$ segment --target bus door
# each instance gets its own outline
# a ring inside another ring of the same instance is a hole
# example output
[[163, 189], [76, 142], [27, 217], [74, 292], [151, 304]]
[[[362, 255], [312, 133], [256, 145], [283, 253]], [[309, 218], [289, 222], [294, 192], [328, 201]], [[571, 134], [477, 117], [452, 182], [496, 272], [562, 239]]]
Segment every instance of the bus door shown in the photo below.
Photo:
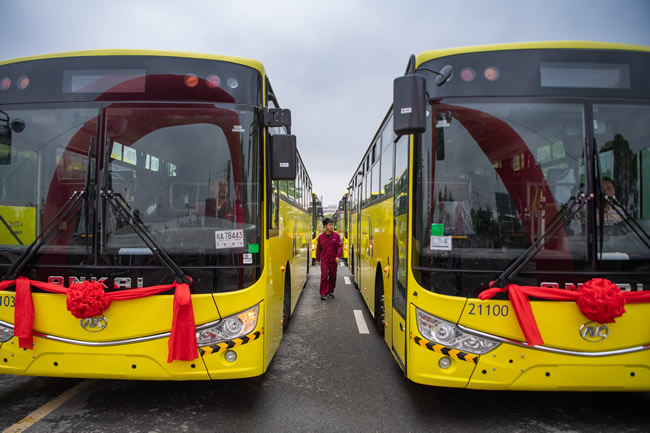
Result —
[[408, 190], [408, 150], [409, 136], [402, 136], [395, 145], [395, 162], [393, 188], [394, 193], [393, 244], [393, 296], [390, 311], [387, 307], [386, 315], [391, 317], [390, 329], [392, 334], [392, 351], [406, 375], [405, 348], [408, 335], [406, 323], [407, 298], [408, 254], [407, 248], [409, 195]]

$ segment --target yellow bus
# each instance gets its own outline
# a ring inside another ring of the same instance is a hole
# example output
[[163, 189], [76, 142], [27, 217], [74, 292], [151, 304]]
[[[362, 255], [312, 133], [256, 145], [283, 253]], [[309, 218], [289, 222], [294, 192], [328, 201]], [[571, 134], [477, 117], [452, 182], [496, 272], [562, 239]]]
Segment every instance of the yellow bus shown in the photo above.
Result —
[[347, 190], [339, 202], [337, 210], [334, 216], [334, 229], [341, 235], [342, 245], [342, 254], [341, 259], [347, 262], [348, 260], [349, 243], [348, 228], [349, 219], [348, 198], [347, 199], [348, 193]]
[[306, 281], [309, 259], [311, 181], [297, 151], [289, 110], [280, 108], [262, 64], [256, 60], [214, 55], [126, 50], [102, 50], [45, 55], [0, 62], [0, 275], [0, 374], [98, 378], [176, 380], [202, 380], [250, 377], [264, 373], [276, 351]]
[[498, 45], [429, 51], [411, 57], [405, 75], [394, 81], [394, 102], [349, 182], [351, 217], [350, 261], [355, 280], [392, 353], [408, 379], [427, 385], [496, 390], [650, 390], [650, 147], [650, 87], [646, 76], [650, 65], [650, 47], [588, 42], [548, 42]]
[[311, 262], [312, 266], [316, 264], [316, 257], [317, 239], [322, 229], [323, 211], [322, 204], [316, 193], [312, 191], [312, 201], [310, 209], [311, 210], [312, 224], [311, 252]]

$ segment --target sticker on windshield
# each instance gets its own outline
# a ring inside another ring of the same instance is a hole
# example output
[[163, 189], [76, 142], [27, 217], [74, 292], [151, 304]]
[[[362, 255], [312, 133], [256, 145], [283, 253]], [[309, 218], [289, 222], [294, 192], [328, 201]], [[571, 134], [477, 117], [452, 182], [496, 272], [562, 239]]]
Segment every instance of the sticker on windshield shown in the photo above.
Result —
[[215, 234], [216, 249], [243, 247], [244, 246], [243, 239], [243, 230], [239, 229], [240, 230], [228, 230], [216, 231]]
[[430, 245], [430, 250], [448, 251], [452, 250], [452, 236], [431, 236]]
[[130, 147], [124, 146], [123, 151], [123, 161], [130, 164], [135, 165], [137, 165], [137, 150]]
[[444, 224], [437, 223], [433, 223], [431, 227], [431, 235], [434, 236], [443, 236], [444, 234]]
[[115, 160], [122, 160], [122, 151], [123, 145], [120, 143], [114, 140], [111, 154], [111, 158]]

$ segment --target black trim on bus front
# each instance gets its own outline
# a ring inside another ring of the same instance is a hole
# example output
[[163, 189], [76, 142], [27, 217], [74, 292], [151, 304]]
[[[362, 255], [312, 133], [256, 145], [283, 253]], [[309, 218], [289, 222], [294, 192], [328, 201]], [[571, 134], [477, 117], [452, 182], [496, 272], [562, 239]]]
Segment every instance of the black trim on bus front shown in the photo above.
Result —
[[[516, 49], [514, 50], [501, 50], [459, 54], [433, 59], [422, 63], [415, 71], [427, 77], [427, 91], [430, 98], [454, 97], [519, 96], [539, 96], [573, 98], [609, 98], [646, 99], [650, 98], [650, 82], [647, 78], [647, 65], [648, 52], [605, 49]], [[556, 63], [592, 65], [625, 65], [629, 67], [629, 88], [556, 87], [542, 86], [541, 63]], [[437, 75], [430, 71], [438, 71], [447, 66], [452, 66], [454, 73], [442, 86], [435, 83]], [[484, 73], [489, 68], [496, 68], [499, 75], [491, 81], [485, 78]], [[471, 68], [475, 73], [475, 78], [463, 80], [460, 75], [465, 68]]]
[[[27, 88], [21, 89], [14, 85], [0, 92], [0, 103], [84, 102], [99, 101], [115, 102], [156, 101], [234, 103], [262, 106], [262, 78], [257, 70], [248, 66], [221, 60], [164, 56], [119, 55], [115, 56], [89, 56], [40, 59], [22, 61], [0, 65], [0, 78], [7, 77], [13, 83], [17, 83], [19, 77], [26, 77], [30, 80]], [[195, 77], [191, 84], [185, 85], [187, 77]]]

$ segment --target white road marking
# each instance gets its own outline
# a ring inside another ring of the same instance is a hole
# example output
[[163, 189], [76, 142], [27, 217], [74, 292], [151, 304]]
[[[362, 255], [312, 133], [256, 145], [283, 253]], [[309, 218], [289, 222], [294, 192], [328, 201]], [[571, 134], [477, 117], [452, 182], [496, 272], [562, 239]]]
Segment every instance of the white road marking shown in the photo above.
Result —
[[3, 433], [16, 433], [24, 431], [74, 397], [84, 389], [96, 382], [96, 380], [84, 380], [72, 388], [66, 391], [60, 395], [34, 411], [13, 425], [6, 429]]
[[349, 277], [348, 276], [344, 276], [345, 284], [349, 285], [350, 283], [351, 285], [351, 281]]
[[364, 318], [361, 310], [354, 310], [355, 319], [357, 324], [358, 329], [360, 334], [369, 334], [369, 330]]
[[340, 265], [341, 267], [345, 266], [345, 263], [342, 261], [340, 261]]

